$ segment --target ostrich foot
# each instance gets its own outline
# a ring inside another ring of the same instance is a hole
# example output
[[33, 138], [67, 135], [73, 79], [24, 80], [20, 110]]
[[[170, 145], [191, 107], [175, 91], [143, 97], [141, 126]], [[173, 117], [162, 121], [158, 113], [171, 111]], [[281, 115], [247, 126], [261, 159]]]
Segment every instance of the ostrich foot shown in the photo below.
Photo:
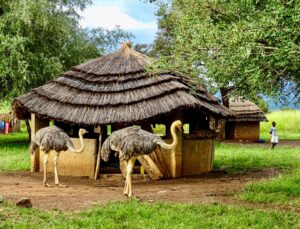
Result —
[[67, 185], [57, 184], [56, 183], [56, 187], [63, 188], [68, 188], [68, 186]]
[[133, 195], [130, 197], [132, 200], [141, 201], [141, 200], [142, 199], [137, 196]]
[[47, 182], [43, 182], [42, 186], [45, 187], [50, 187], [52, 186], [47, 183]]
[[141, 201], [141, 197], [140, 199], [139, 197], [132, 194], [130, 195], [127, 194], [126, 196], [130, 199], [134, 200]]

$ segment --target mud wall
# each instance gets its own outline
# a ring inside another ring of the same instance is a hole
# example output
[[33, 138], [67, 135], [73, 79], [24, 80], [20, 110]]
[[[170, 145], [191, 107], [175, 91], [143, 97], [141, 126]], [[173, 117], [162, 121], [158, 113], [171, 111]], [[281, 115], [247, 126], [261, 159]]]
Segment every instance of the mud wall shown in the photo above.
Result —
[[[92, 177], [94, 176], [96, 159], [96, 139], [83, 139], [85, 147], [84, 151], [81, 153], [74, 153], [70, 151], [65, 151], [60, 153], [58, 163], [58, 175], [79, 176], [87, 176]], [[54, 168], [53, 159], [56, 152], [50, 151], [48, 162], [47, 171], [54, 173]], [[39, 172], [43, 172], [44, 166], [43, 159], [44, 153], [40, 151], [39, 162]], [[72, 138], [75, 148], [80, 148], [80, 139], [76, 138]]]
[[215, 148], [214, 147], [214, 140], [212, 139], [185, 139], [183, 140], [182, 151], [182, 173], [181, 171], [182, 176], [196, 175], [199, 174], [211, 171], [213, 167], [214, 153]]
[[254, 141], [258, 141], [259, 139], [260, 123], [258, 122], [235, 122], [234, 131], [234, 140], [245, 140]]

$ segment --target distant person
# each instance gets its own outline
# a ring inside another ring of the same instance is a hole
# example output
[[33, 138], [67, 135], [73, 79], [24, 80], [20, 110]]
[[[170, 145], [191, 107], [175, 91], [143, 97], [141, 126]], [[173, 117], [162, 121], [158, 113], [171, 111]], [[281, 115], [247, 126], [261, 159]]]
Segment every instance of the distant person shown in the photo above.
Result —
[[276, 126], [276, 122], [273, 121], [272, 124], [272, 126], [270, 130], [271, 138], [271, 149], [274, 150], [274, 147], [277, 145], [278, 141], [277, 130]]
[[5, 127], [5, 123], [0, 120], [0, 133], [3, 132], [4, 132]]

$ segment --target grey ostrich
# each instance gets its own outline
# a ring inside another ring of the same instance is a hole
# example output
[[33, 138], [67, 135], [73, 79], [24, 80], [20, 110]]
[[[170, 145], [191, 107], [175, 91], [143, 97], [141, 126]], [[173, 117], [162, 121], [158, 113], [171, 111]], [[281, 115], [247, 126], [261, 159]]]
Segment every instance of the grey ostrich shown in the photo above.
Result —
[[178, 142], [178, 139], [176, 133], [176, 128], [182, 129], [182, 122], [178, 120], [173, 122], [171, 126], [171, 133], [174, 141], [170, 144], [165, 143], [160, 137], [152, 133], [143, 130], [139, 127], [134, 126], [121, 129], [114, 132], [105, 140], [101, 149], [101, 157], [104, 161], [108, 161], [111, 150], [116, 151], [119, 157], [120, 161], [127, 160], [126, 177], [124, 190], [124, 194], [128, 196], [129, 198], [132, 197], [131, 176], [133, 169], [134, 164], [138, 156], [145, 155], [152, 153], [159, 146], [165, 149], [169, 150], [175, 148]]
[[79, 135], [81, 146], [79, 149], [75, 149], [74, 145], [71, 140], [69, 136], [61, 129], [55, 126], [50, 127], [46, 127], [41, 129], [36, 132], [35, 137], [31, 142], [30, 147], [30, 151], [32, 155], [36, 153], [39, 149], [44, 152], [44, 173], [43, 186], [47, 187], [50, 186], [47, 182], [47, 173], [48, 155], [51, 150], [55, 151], [54, 163], [55, 183], [59, 187], [58, 170], [57, 168], [58, 164], [58, 158], [61, 151], [69, 150], [75, 153], [81, 153], [84, 149], [83, 139], [83, 135], [88, 132], [84, 129], [79, 129]]

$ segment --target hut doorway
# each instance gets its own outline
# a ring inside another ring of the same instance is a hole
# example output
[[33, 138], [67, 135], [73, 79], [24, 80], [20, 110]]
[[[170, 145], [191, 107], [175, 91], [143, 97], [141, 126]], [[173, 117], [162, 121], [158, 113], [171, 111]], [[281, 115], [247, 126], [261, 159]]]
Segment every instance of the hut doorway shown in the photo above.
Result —
[[235, 123], [233, 122], [226, 122], [225, 125], [225, 139], [234, 139], [234, 135]]

